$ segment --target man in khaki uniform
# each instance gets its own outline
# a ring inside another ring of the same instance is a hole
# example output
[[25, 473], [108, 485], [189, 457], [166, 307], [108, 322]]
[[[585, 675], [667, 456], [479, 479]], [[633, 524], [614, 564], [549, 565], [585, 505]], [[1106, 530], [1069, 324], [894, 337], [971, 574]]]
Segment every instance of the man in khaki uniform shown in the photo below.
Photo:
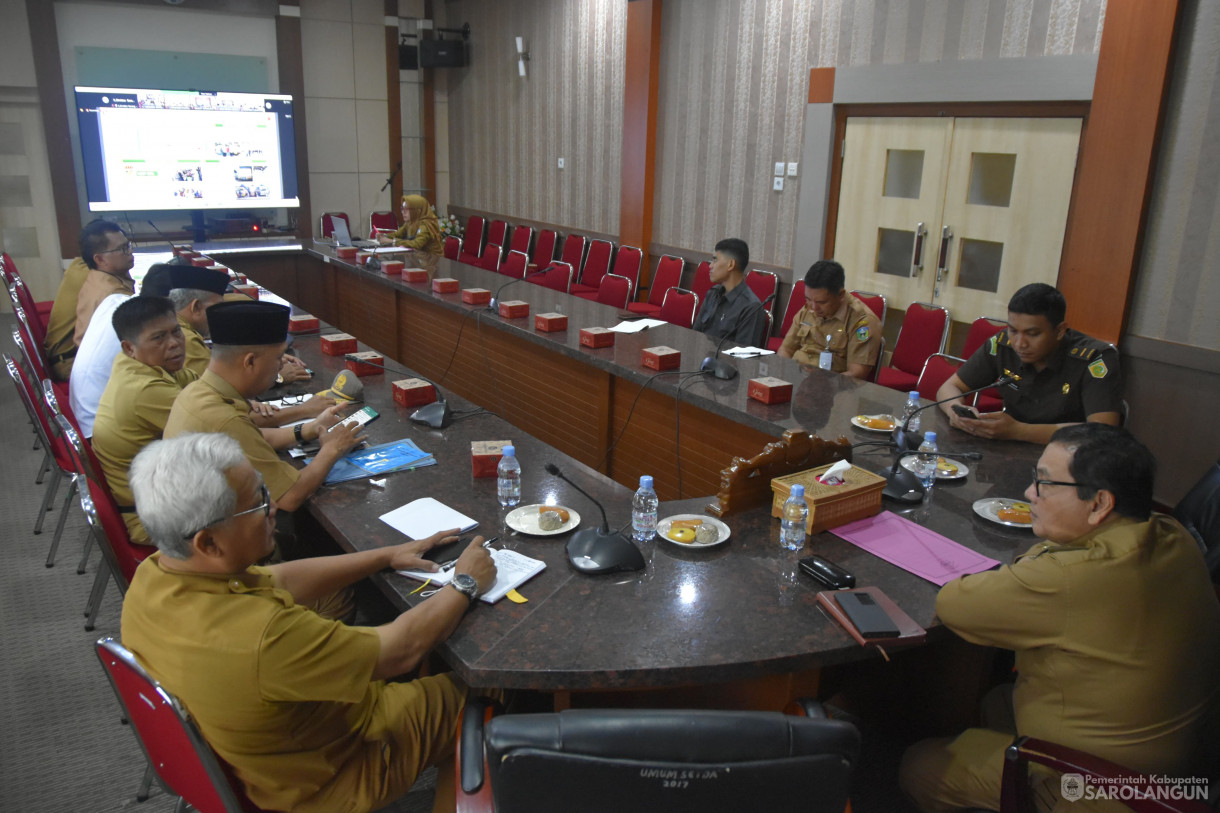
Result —
[[90, 270], [81, 257], [76, 257], [67, 267], [56, 294], [48, 320], [44, 348], [49, 364], [49, 372], [55, 381], [68, 382], [77, 347], [74, 338], [74, 331], [79, 293]]
[[[188, 386], [175, 402], [163, 434], [168, 439], [187, 432], [221, 432], [236, 438], [253, 466], [260, 472], [273, 498], [281, 509], [294, 512], [324, 481], [332, 466], [364, 437], [357, 428], [338, 425], [337, 406], [329, 406], [312, 422], [292, 428], [259, 428], [251, 417], [248, 401], [273, 386], [286, 345], [289, 309], [278, 304], [255, 302], [222, 302], [206, 310], [213, 345], [211, 363], [198, 381]], [[321, 446], [315, 458], [301, 471], [279, 458], [277, 451], [305, 441], [319, 440]]]
[[260, 478], [231, 437], [206, 433], [155, 442], [137, 456], [130, 473], [137, 506], [159, 551], [140, 563], [123, 603], [121, 639], [156, 679], [185, 703], [208, 744], [233, 768], [252, 801], [262, 809], [305, 812], [358, 813], [380, 809], [405, 794], [427, 765], [439, 767], [435, 810], [454, 809], [452, 755], [467, 688], [448, 674], [389, 684], [385, 680], [412, 671], [428, 651], [453, 633], [476, 596], [495, 582], [495, 564], [477, 536], [457, 559], [452, 585], [380, 627], [352, 627], [323, 619], [303, 605], [383, 569], [437, 569], [421, 556], [434, 546], [454, 540], [456, 529], [393, 547], [256, 567], [271, 550], [276, 508]]
[[870, 307], [845, 290], [845, 271], [838, 262], [823, 260], [812, 264], [804, 279], [806, 305], [797, 313], [778, 352], [782, 357], [792, 358], [802, 364], [818, 366], [822, 350], [829, 348], [833, 355], [831, 369], [854, 378], [866, 379], [872, 375], [880, 353], [882, 326]]
[[185, 340], [185, 367], [201, 376], [206, 369], [212, 354], [204, 341], [208, 333], [206, 312], [212, 306], [222, 301], [229, 282], [229, 276], [222, 271], [191, 266], [161, 263], [152, 265], [142, 283], [141, 294], [169, 298], [173, 303]]
[[[1220, 609], [1195, 538], [1172, 518], [1152, 512], [1154, 459], [1125, 429], [1089, 422], [1057, 430], [1039, 460], [1028, 491], [1034, 533], [1044, 539], [1010, 566], [957, 579], [941, 589], [935, 610], [945, 625], [970, 642], [1015, 650], [1017, 678], [1009, 704], [1013, 718], [1003, 722], [994, 714], [985, 728], [969, 729], [954, 739], [931, 739], [913, 745], [903, 757], [899, 783], [924, 812], [971, 808], [998, 810], [1005, 748], [1020, 734], [1075, 748], [1142, 773], [1181, 777], [1204, 776], [1219, 763], [1216, 726], [1220, 704]], [[1063, 796], [1060, 777], [1046, 772], [1032, 779], [1040, 809], [1057, 811], [1127, 811], [1127, 807], [1098, 797], [1086, 784], [1081, 802]]]
[[78, 293], [73, 338], [75, 345], [80, 345], [94, 313], [102, 301], [114, 294], [133, 295], [135, 284], [129, 273], [134, 264], [133, 247], [125, 234], [116, 224], [106, 221], [94, 221], [82, 231], [80, 242], [81, 258], [90, 269]]

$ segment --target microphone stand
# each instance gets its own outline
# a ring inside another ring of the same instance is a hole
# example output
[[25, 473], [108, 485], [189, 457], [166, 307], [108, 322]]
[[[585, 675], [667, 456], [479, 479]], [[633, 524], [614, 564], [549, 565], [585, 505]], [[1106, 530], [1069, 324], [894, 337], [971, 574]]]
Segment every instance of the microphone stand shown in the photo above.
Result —
[[395, 169], [381, 188], [378, 193], [383, 192], [390, 186], [401, 170], [403, 162], [399, 161]]
[[[151, 219], [145, 220], [153, 229], [171, 248], [172, 253], [176, 247], [156, 225]], [[165, 264], [184, 265], [190, 265], [189, 261], [184, 260], [179, 256], [175, 255]]]
[[601, 503], [573, 481], [565, 476], [555, 464], [549, 463], [544, 467], [548, 473], [559, 478], [574, 488], [591, 502], [598, 507], [602, 518], [601, 528], [587, 528], [576, 532], [567, 543], [566, 552], [574, 568], [583, 571], [597, 570], [581, 563], [589, 559], [589, 553], [596, 547], [610, 545], [623, 547], [627, 561], [617, 569], [631, 571], [644, 570], [646, 563], [637, 546], [622, 534], [610, 529], [606, 513]]
[[430, 379], [420, 374], [400, 368], [390, 367], [382, 363], [359, 358], [352, 354], [345, 354], [345, 360], [350, 360], [420, 379], [433, 386], [437, 396], [437, 401], [422, 406], [410, 415], [410, 420], [415, 423], [438, 429], [446, 428], [453, 422], [453, 413], [439, 386]]
[[513, 284], [521, 282], [532, 277], [547, 273], [550, 270], [555, 267], [553, 263], [544, 268], [527, 273], [521, 277], [510, 280], [498, 287], [495, 293], [489, 301], [487, 310], [492, 311], [497, 311], [499, 302], [500, 293], [506, 288]]
[[925, 494], [926, 490], [914, 473], [902, 467], [901, 461], [911, 449], [917, 449], [923, 442], [924, 433], [908, 433], [909, 421], [923, 411], [976, 393], [989, 388], [1012, 385], [1015, 379], [1009, 376], [1001, 376], [995, 382], [922, 406], [904, 418], [900, 425], [895, 427], [891, 434], [891, 440], [896, 449], [895, 457], [890, 471], [886, 477], [887, 483], [882, 492], [882, 495], [902, 504], [915, 504], [921, 502]]
[[[718, 343], [714, 354], [704, 359], [700, 367], [701, 372], [711, 372], [715, 378], [722, 380], [731, 380], [738, 375], [738, 370], [731, 363], [719, 358], [722, 347], [735, 335], [736, 331], [747, 314], [751, 312], [755, 304], [741, 311], [734, 323], [732, 330], [725, 335]], [[770, 304], [776, 297], [777, 293], [773, 293], [762, 302], [757, 303], [757, 307], [765, 313]], [[744, 280], [739, 284], [745, 284]]]

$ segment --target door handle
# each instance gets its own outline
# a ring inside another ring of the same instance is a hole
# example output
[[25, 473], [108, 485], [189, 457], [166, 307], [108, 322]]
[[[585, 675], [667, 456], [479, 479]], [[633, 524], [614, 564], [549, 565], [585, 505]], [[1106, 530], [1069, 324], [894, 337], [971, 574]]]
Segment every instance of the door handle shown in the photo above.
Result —
[[938, 257], [936, 273], [936, 281], [940, 282], [944, 273], [947, 271], [947, 262], [949, 243], [953, 235], [949, 226], [942, 227], [942, 234]]
[[913, 270], [910, 276], [914, 277], [918, 276], [923, 267], [923, 252], [924, 238], [927, 232], [924, 222], [918, 222], [915, 229], [915, 234], [911, 264]]

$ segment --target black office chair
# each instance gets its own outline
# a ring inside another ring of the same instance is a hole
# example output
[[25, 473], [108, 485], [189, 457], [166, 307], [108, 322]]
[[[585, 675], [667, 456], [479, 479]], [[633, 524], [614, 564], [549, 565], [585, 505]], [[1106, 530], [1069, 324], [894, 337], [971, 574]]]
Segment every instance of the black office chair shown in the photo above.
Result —
[[755, 810], [842, 813], [848, 800], [850, 775], [860, 747], [859, 732], [849, 723], [825, 718], [817, 704], [805, 701], [801, 709], [812, 716], [795, 716], [772, 712], [663, 710], [570, 710], [557, 713], [490, 716], [483, 702], [473, 701], [465, 708], [459, 743], [458, 811], [549, 812], [615, 813], [661, 811], [665, 813], [706, 813], [710, 810]]
[[1213, 464], [1174, 510], [1174, 515], [1195, 537], [1202, 548], [1213, 583], [1220, 580], [1220, 462]]

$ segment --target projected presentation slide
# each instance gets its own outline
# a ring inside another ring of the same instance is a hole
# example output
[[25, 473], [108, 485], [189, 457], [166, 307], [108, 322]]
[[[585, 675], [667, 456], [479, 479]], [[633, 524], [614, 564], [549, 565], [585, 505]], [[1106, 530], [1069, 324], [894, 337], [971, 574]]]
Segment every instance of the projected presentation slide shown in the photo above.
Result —
[[290, 97], [253, 94], [117, 89], [77, 88], [78, 115], [90, 211], [112, 211], [174, 209], [237, 209], [298, 207], [295, 158]]

